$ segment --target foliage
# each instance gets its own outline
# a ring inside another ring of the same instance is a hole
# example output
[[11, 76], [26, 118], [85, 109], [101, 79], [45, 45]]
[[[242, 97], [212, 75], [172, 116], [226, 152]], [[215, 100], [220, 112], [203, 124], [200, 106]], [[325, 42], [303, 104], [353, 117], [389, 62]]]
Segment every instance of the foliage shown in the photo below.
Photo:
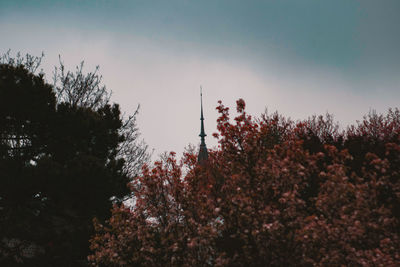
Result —
[[[95, 216], [101, 220], [109, 217], [112, 205], [111, 198], [117, 202], [130, 194], [126, 186], [135, 170], [127, 171], [124, 157], [121, 153], [121, 146], [124, 142], [134, 150], [135, 146], [142, 154], [142, 158], [129, 158], [138, 166], [147, 158], [146, 145], [138, 142], [138, 130], [135, 123], [135, 114], [124, 120], [117, 104], [109, 104], [107, 96], [101, 91], [92, 90], [91, 87], [100, 85], [89, 83], [82, 89], [82, 83], [77, 82], [70, 84], [68, 93], [74, 101], [58, 96], [54, 87], [46, 82], [43, 73], [35, 74], [41, 59], [30, 56], [13, 58], [6, 54], [0, 60], [0, 256], [0, 266], [11, 266], [21, 264], [39, 266], [73, 266], [84, 265], [88, 251], [88, 240], [93, 231], [92, 218]], [[71, 76], [69, 81], [97, 79], [97, 74], [84, 75], [80, 68], [77, 78]], [[88, 92], [80, 97], [81, 90]]]
[[172, 153], [167, 159], [156, 162], [153, 168], [144, 167], [142, 173], [131, 186], [136, 202], [132, 209], [122, 205], [114, 205], [111, 217], [105, 225], [95, 219], [96, 234], [91, 240], [92, 255], [88, 257], [93, 266], [398, 266], [400, 262], [399, 248], [400, 152], [400, 110], [390, 110], [386, 117], [370, 114], [356, 126], [340, 132], [331, 116], [313, 117], [306, 121], [295, 123], [276, 114], [265, 114], [257, 120], [246, 114], [244, 100], [237, 100], [238, 116], [231, 123], [228, 108], [219, 103], [218, 134], [213, 135], [219, 139], [219, 149], [210, 152], [207, 164], [197, 165], [196, 156], [188, 152], [179, 164]]
[[[84, 73], [84, 60], [76, 67], [75, 72], [67, 71], [60, 57], [59, 58], [59, 66], [54, 68], [53, 77], [53, 84], [57, 99], [59, 103], [67, 103], [73, 107], [81, 107], [96, 110], [110, 104], [111, 93], [102, 82], [102, 77], [99, 73], [99, 66], [96, 66], [94, 72]], [[136, 123], [136, 119], [139, 112], [139, 104], [133, 115], [125, 116], [121, 116], [122, 124], [118, 130], [120, 135], [124, 137], [119, 143], [117, 151], [117, 158], [124, 160], [123, 170], [128, 175], [132, 177], [136, 176], [140, 171], [142, 165], [150, 159], [150, 155], [148, 152], [148, 145], [142, 140], [140, 140], [140, 134]]]

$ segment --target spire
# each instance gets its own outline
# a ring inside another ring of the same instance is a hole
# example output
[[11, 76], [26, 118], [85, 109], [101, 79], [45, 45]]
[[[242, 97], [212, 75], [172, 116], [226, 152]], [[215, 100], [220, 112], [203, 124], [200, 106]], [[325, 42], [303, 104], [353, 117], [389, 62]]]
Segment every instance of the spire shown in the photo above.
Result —
[[200, 85], [201, 108], [201, 118], [200, 116], [201, 124], [201, 130], [199, 135], [201, 138], [200, 148], [198, 156], [198, 162], [201, 163], [208, 159], [208, 155], [207, 148], [205, 142], [205, 137], [206, 135], [204, 129], [204, 119], [203, 114], [202, 95], [202, 88]]

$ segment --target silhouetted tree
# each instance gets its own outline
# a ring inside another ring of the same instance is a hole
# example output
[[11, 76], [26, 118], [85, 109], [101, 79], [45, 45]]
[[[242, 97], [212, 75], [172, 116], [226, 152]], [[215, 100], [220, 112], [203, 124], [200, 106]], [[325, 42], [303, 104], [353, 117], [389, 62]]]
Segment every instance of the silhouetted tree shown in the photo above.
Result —
[[[147, 146], [139, 141], [138, 130], [135, 123], [136, 114], [123, 120], [118, 104], [109, 104], [109, 94], [105, 89], [97, 90], [101, 82], [90, 83], [99, 78], [96, 73], [84, 75], [81, 68], [78, 75], [69, 79], [68, 94], [71, 98], [66, 98], [60, 89], [45, 82], [43, 73], [36, 74], [41, 59], [30, 56], [13, 58], [6, 54], [0, 58], [0, 266], [11, 266], [21, 264], [39, 266], [73, 266], [84, 265], [88, 251], [88, 240], [92, 232], [92, 218], [96, 217], [101, 220], [107, 218], [113, 201], [118, 202], [128, 195], [127, 185], [143, 161], [148, 157]], [[120, 152], [124, 143], [131, 148], [134, 153], [136, 147], [138, 158], [128, 155], [129, 151]], [[125, 165], [134, 164], [138, 165], [134, 171]], [[80, 89], [88, 91], [82, 95]], [[125, 162], [128, 158], [133, 162]]]
[[[83, 60], [76, 68], [75, 72], [67, 71], [60, 57], [59, 58], [59, 66], [55, 67], [53, 75], [53, 83], [58, 103], [67, 103], [73, 107], [78, 107], [89, 108], [95, 110], [109, 104], [111, 93], [102, 82], [102, 76], [98, 73], [99, 67], [97, 65], [94, 71], [85, 74], [83, 70], [84, 66]], [[133, 115], [122, 116], [122, 125], [119, 129], [119, 133], [125, 138], [121, 141], [117, 150], [117, 158], [123, 158], [125, 162], [123, 168], [126, 173], [133, 177], [139, 174], [141, 166], [151, 158], [148, 152], [148, 145], [142, 140], [140, 140], [140, 134], [137, 126], [136, 121], [140, 106], [138, 105]]]

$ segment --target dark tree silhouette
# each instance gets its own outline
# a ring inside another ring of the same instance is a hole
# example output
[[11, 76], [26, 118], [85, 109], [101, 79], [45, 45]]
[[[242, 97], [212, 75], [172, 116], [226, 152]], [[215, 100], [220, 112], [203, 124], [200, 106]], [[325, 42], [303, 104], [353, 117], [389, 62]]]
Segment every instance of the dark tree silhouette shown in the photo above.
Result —
[[[67, 103], [73, 107], [78, 107], [89, 108], [95, 110], [109, 104], [111, 93], [107, 90], [106, 86], [102, 84], [102, 77], [99, 73], [99, 66], [96, 66], [94, 72], [84, 73], [84, 63], [83, 61], [76, 67], [75, 72], [67, 71], [60, 57], [59, 58], [59, 66], [55, 67], [53, 74], [53, 83], [58, 103]], [[139, 174], [141, 166], [151, 158], [148, 152], [148, 145], [142, 140], [140, 140], [140, 134], [136, 122], [136, 118], [139, 112], [140, 105], [138, 105], [133, 115], [122, 116], [122, 125], [119, 129], [119, 133], [125, 138], [121, 141], [117, 150], [117, 158], [123, 158], [125, 162], [123, 168], [129, 176], [133, 177]], [[28, 64], [35, 66], [35, 64]]]
[[[30, 56], [13, 58], [6, 54], [0, 59], [0, 265], [5, 266], [22, 265], [45, 266], [74, 266], [85, 265], [88, 252], [88, 241], [92, 231], [92, 218], [96, 217], [101, 220], [107, 218], [113, 201], [118, 202], [128, 195], [127, 185], [135, 171], [129, 165], [135, 164], [137, 169], [148, 156], [146, 144], [138, 142], [138, 130], [135, 123], [136, 113], [124, 120], [118, 105], [109, 103], [109, 95], [103, 86], [99, 82], [91, 83], [90, 80], [99, 80], [97, 73], [84, 75], [81, 68], [77, 76], [69, 77], [72, 84], [68, 85], [70, 99], [64, 98], [58, 87], [46, 83], [43, 73], [36, 74], [41, 59]], [[122, 154], [121, 144], [127, 144], [139, 158], [134, 158], [126, 151]], [[81, 94], [81, 90], [87, 90], [85, 94]], [[104, 89], [96, 90], [97, 86]], [[133, 162], [126, 162], [128, 158]]]

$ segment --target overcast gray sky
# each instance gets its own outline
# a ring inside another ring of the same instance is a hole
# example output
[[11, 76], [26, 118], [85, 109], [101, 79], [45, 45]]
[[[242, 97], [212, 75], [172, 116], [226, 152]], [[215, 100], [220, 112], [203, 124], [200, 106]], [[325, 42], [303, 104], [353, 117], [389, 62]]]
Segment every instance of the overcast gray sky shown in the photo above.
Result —
[[44, 50], [45, 56], [43, 67], [50, 81], [53, 66], [57, 64], [59, 53], [70, 68], [85, 60], [87, 71], [92, 70], [95, 65], [100, 65], [100, 71], [108, 88], [113, 91], [113, 101], [121, 104], [123, 110], [130, 114], [140, 102], [139, 127], [146, 141], [156, 154], [166, 151], [176, 151], [179, 155], [189, 143], [198, 145], [200, 128], [199, 113], [199, 86], [203, 86], [205, 125], [209, 148], [217, 144], [211, 134], [216, 131], [216, 107], [218, 99], [234, 109], [235, 100], [242, 98], [246, 101], [249, 113], [258, 116], [267, 108], [271, 112], [276, 110], [293, 119], [303, 119], [314, 114], [333, 113], [343, 126], [358, 120], [372, 108], [384, 113], [389, 107], [398, 107], [400, 98], [400, 1], [339, 0], [333, 1], [302, 0], [283, 1], [240, 1], [236, 0], [192, 1], [187, 0], [153, 1], [149, 0], [137, 1], [56, 1], [14, 1], [0, 0], [0, 53], [10, 50], [39, 55]]

